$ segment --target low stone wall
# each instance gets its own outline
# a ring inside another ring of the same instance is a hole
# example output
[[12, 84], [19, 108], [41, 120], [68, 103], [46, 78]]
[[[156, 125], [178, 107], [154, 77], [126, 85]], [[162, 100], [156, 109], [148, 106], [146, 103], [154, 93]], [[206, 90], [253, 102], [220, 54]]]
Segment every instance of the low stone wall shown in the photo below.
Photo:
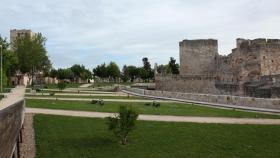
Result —
[[21, 101], [9, 106], [4, 109], [0, 110], [0, 157], [3, 158], [10, 158], [12, 155], [16, 147], [16, 142], [17, 144], [19, 134], [22, 127], [24, 114], [24, 100], [21, 100]]
[[212, 103], [217, 104], [221, 104], [234, 105], [247, 107], [262, 108], [280, 110], [280, 99], [261, 98], [245, 97], [236, 96], [224, 95], [218, 95], [204, 94], [186, 93], [174, 92], [162, 91], [135, 89], [137, 88], [129, 88], [125, 87], [124, 90], [135, 93], [145, 95], [153, 96], [158, 97], [162, 97], [179, 99], [195, 101], [202, 102]]

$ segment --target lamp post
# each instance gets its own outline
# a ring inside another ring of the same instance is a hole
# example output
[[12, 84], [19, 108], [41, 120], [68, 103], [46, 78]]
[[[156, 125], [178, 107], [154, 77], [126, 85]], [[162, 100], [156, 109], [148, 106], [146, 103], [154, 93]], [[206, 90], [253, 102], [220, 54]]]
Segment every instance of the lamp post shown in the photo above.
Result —
[[2, 85], [3, 77], [3, 59], [2, 48], [3, 50], [2, 45], [0, 45], [1, 53], [1, 93], [3, 93], [3, 83]]

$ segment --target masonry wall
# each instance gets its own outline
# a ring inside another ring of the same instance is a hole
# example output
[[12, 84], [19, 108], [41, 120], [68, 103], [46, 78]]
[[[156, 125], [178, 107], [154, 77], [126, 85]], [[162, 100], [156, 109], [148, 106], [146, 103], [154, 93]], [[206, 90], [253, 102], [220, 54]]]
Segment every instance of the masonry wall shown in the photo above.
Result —
[[173, 98], [177, 99], [181, 99], [191, 101], [195, 101], [209, 103], [219, 104], [236, 105], [240, 106], [249, 107], [263, 108], [280, 110], [280, 99], [271, 99], [263, 98], [243, 97], [238, 96], [222, 95], [203, 94], [187, 93], [174, 92], [162, 91], [144, 90], [140, 90], [132, 88], [125, 88], [125, 90], [135, 93], [141, 94], [143, 95], [147, 95], [159, 97]]
[[10, 158], [15, 150], [18, 137], [23, 123], [24, 109], [24, 101], [22, 100], [20, 101], [7, 107], [7, 108], [0, 110], [0, 157], [3, 158]]
[[213, 74], [215, 71], [216, 67], [215, 58], [218, 53], [218, 44], [217, 40], [210, 39], [206, 40], [183, 40], [183, 41], [179, 43], [180, 49], [180, 75], [199, 74]]
[[214, 77], [210, 75], [177, 75], [161, 76], [159, 75], [155, 77], [156, 88], [157, 90], [170, 91], [196, 93], [218, 93], [217, 89], [215, 87], [215, 77]]

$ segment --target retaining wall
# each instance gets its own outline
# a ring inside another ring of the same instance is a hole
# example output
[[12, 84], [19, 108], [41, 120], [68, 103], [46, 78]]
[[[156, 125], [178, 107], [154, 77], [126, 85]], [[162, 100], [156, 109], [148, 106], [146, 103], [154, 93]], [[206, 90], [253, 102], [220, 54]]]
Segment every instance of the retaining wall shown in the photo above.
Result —
[[19, 157], [18, 148], [19, 138], [21, 129], [23, 124], [25, 103], [23, 99], [20, 99], [18, 102], [12, 103], [6, 107], [2, 109], [0, 109], [0, 158], [4, 158]]
[[124, 90], [143, 95], [146, 95], [158, 97], [162, 97], [180, 99], [195, 101], [201, 102], [205, 102], [217, 104], [221, 104], [234, 105], [248, 107], [262, 108], [280, 110], [280, 99], [263, 98], [243, 97], [238, 96], [222, 95], [201, 94], [189, 93], [172, 92], [164, 91], [146, 90], [133, 88], [129, 88], [125, 87]]

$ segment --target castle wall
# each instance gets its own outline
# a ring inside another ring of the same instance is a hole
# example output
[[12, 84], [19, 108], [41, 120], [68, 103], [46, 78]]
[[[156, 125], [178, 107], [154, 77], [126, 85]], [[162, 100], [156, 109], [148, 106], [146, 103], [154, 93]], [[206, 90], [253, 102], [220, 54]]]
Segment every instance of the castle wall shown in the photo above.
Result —
[[270, 76], [280, 75], [280, 40], [276, 39], [256, 39], [252, 40], [244, 39], [237, 39], [236, 44], [236, 48], [232, 49], [232, 53], [226, 56], [218, 55], [217, 40], [208, 40], [185, 40], [180, 43], [180, 76], [168, 76], [159, 74], [155, 77], [157, 90], [162, 90], [178, 92], [197, 93], [222, 94], [223, 95], [251, 96], [256, 97], [276, 97], [280, 96], [280, 81], [276, 81], [273, 77], [270, 81], [262, 80], [263, 76]]
[[155, 81], [157, 90], [169, 91], [186, 92], [192, 93], [190, 92], [197, 93], [218, 93], [215, 87], [215, 79], [213, 76], [203, 75], [177, 75], [161, 76], [157, 75]]
[[215, 58], [218, 53], [218, 44], [217, 40], [214, 40], [211, 39], [207, 40], [185, 40], [181, 42], [180, 42], [179, 46], [180, 46], [180, 75], [197, 74], [213, 74], [215, 71], [216, 67]]

